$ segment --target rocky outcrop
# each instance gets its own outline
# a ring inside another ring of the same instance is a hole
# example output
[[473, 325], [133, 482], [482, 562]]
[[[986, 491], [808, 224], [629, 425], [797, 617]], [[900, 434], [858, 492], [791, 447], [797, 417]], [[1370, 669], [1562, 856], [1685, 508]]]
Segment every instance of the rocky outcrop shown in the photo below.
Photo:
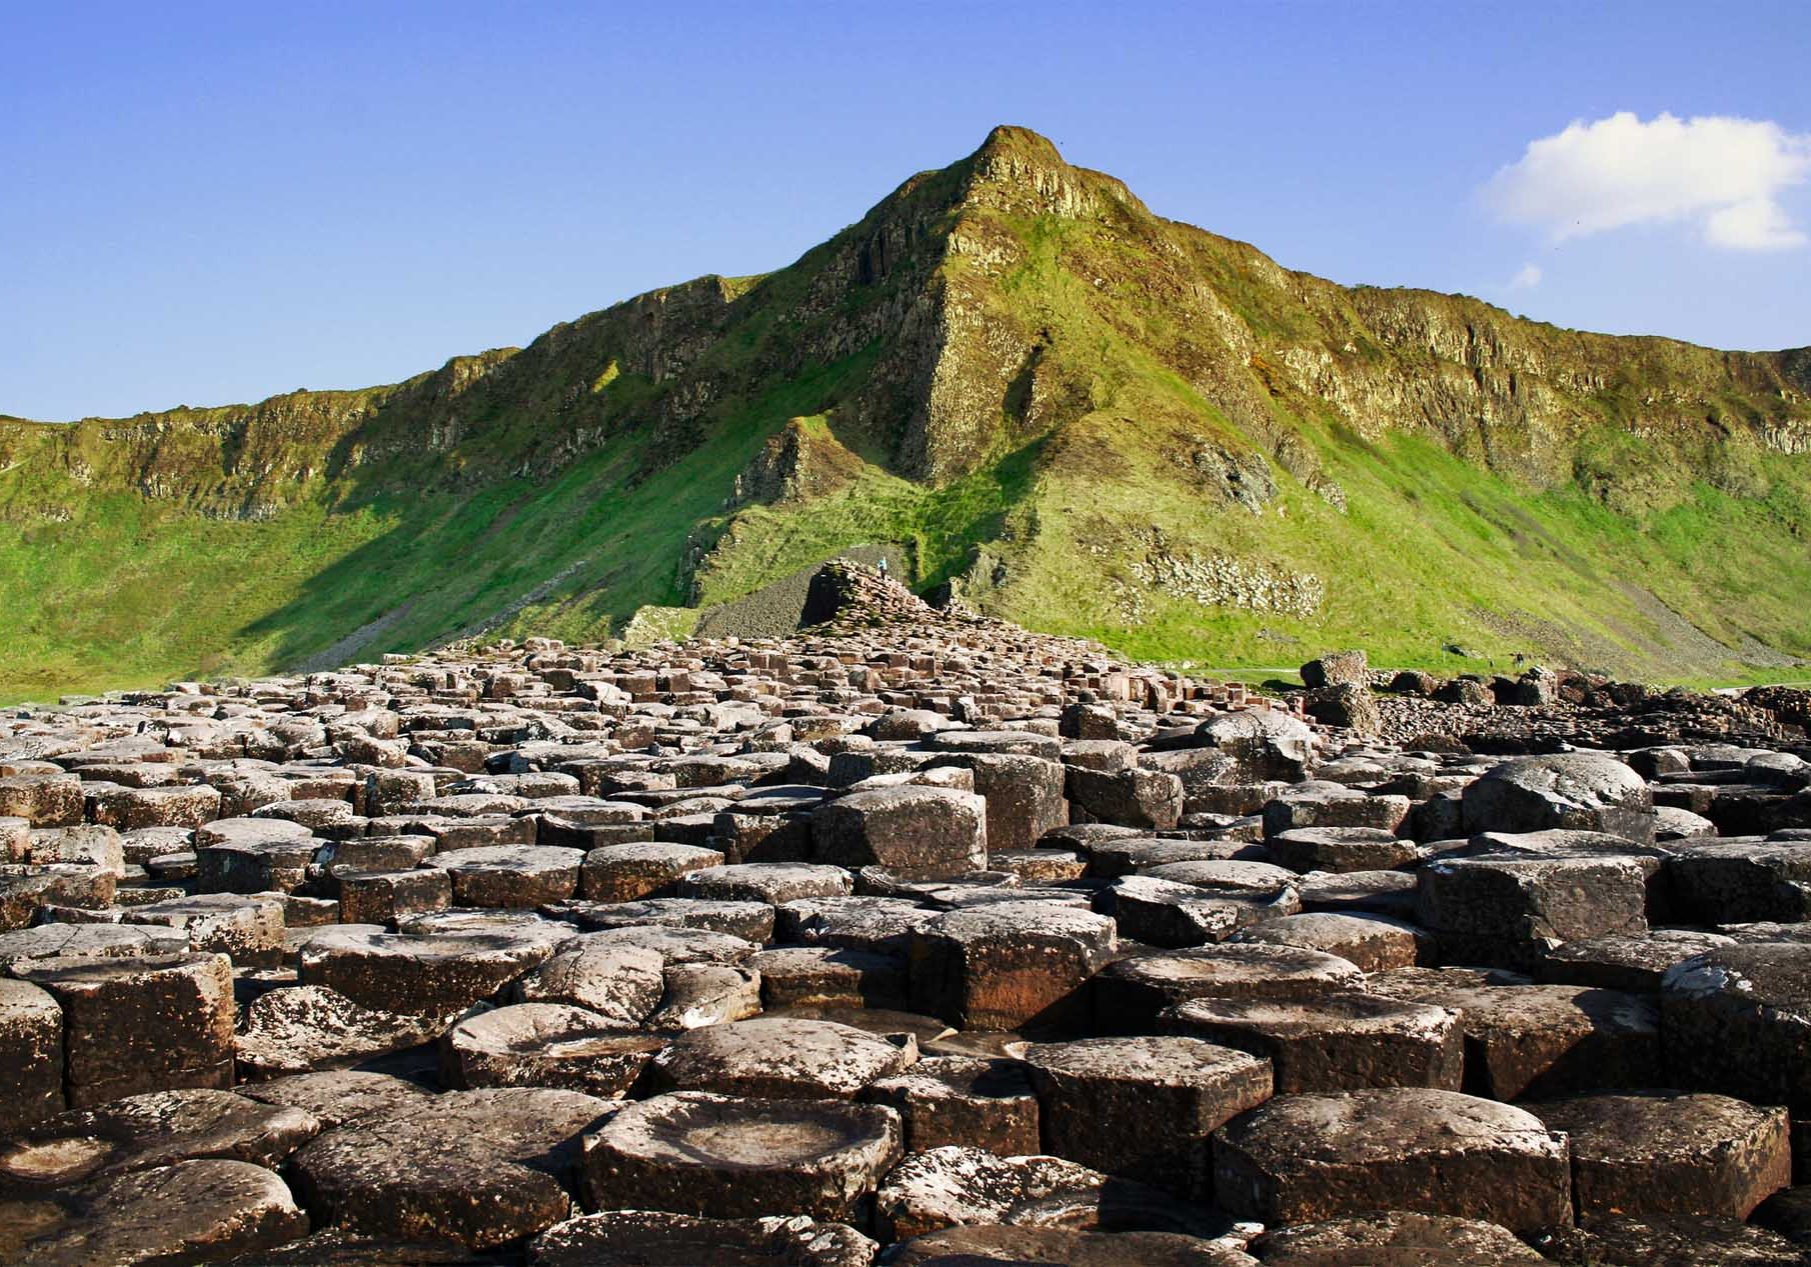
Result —
[[[1084, 547], [1114, 565], [1088, 584], [1111, 601], [1074, 624], [1143, 625], [1157, 596], [1181, 597], [1211, 616], [1242, 613], [1313, 624], [1335, 612], [1341, 542], [1327, 541], [1310, 560], [1267, 549], [1267, 532], [1301, 491], [1344, 513], [1388, 495], [1391, 514], [1416, 513], [1412, 495], [1342, 478], [1336, 457], [1408, 435], [1489, 473], [1504, 496], [1561, 488], [1637, 521], [1712, 491], [1768, 501], [1759, 543], [1782, 559], [1801, 553], [1811, 422], [1811, 354], [1719, 352], [1662, 339], [1597, 336], [1524, 321], [1472, 298], [1336, 284], [1282, 268], [1253, 247], [1155, 216], [1116, 179], [1068, 164], [1046, 138], [1000, 127], [967, 159], [909, 179], [854, 224], [777, 273], [750, 278], [705, 277], [649, 293], [553, 328], [527, 346], [462, 357], [398, 385], [348, 392], [294, 392], [256, 404], [50, 425], [0, 419], [0, 520], [69, 530], [28, 536], [30, 557], [46, 557], [113, 498], [135, 499], [155, 515], [298, 524], [302, 515], [385, 518], [424, 504], [505, 530], [515, 509], [557, 487], [571, 519], [608, 527], [606, 511], [688, 462], [686, 480], [710, 499], [687, 509], [672, 572], [611, 568], [576, 541], [547, 572], [499, 580], [486, 613], [512, 619], [519, 601], [576, 601], [616, 617], [687, 594], [709, 553], [726, 556], [744, 594], [816, 560], [774, 554], [759, 527], [882, 488], [894, 503], [983, 482], [929, 511], [941, 548], [970, 553], [934, 571], [1000, 612], [1021, 612], [1014, 556]], [[1044, 478], [1151, 490], [1173, 510], [1162, 525], [1120, 507], [1046, 546], [1035, 491]], [[1708, 613], [1701, 661], [1766, 652], [1737, 635], [1779, 638], [1777, 609], [1758, 625], [1744, 611]], [[1472, 509], [1536, 556], [1576, 564], [1577, 584], [1625, 594], [1531, 524], [1481, 501]], [[378, 621], [407, 595], [350, 604], [336, 637]], [[436, 547], [405, 534], [375, 553], [381, 566], [428, 560]], [[1691, 621], [1637, 595], [1638, 620], [1691, 630]], [[252, 602], [252, 577], [227, 576], [223, 603]], [[1593, 649], [1627, 643], [1621, 610]], [[1575, 645], [1564, 630], [1540, 630], [1544, 652]], [[1793, 580], [1761, 567], [1767, 602]], [[1352, 532], [1381, 532], [1382, 517], [1353, 512]], [[670, 489], [632, 509], [657, 522]], [[429, 633], [444, 638], [473, 628], [469, 614]], [[255, 611], [226, 627], [263, 634]], [[539, 591], [565, 565], [588, 572]], [[1468, 599], [1442, 594], [1439, 600], [1473, 615]]]

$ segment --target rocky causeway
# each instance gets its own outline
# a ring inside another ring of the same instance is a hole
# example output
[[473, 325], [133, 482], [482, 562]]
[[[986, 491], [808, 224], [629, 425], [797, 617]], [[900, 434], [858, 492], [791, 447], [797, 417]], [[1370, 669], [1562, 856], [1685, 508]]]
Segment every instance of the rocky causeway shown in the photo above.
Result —
[[811, 578], [811, 625], [787, 636], [585, 648], [544, 639], [450, 647], [324, 672], [76, 698], [0, 715], [0, 1262], [26, 1264], [965, 1267], [1001, 1264], [1197, 1267], [1805, 1264], [1811, 1235], [1811, 693], [1780, 688], [1701, 696], [1536, 669], [1497, 679], [1375, 674], [1359, 655], [1325, 655], [1291, 692], [1202, 680], [922, 600], [863, 564], [844, 561]]

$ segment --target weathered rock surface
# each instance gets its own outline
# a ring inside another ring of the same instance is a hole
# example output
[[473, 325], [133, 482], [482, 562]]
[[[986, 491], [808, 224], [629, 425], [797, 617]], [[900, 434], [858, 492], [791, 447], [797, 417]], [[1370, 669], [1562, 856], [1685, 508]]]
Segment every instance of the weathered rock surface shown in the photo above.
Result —
[[1216, 1197], [1231, 1213], [1275, 1224], [1312, 1222], [1384, 1208], [1481, 1218], [1521, 1233], [1572, 1222], [1571, 1181], [1566, 1144], [1527, 1112], [1502, 1104], [1439, 1089], [1397, 1089], [1280, 1097], [1222, 1129], [1214, 1138]]
[[60, 1190], [49, 1197], [0, 1201], [0, 1256], [36, 1267], [93, 1267], [97, 1264], [210, 1262], [276, 1247], [305, 1235], [309, 1222], [281, 1178], [263, 1167], [232, 1160], [194, 1160], [163, 1167], [107, 1175]]
[[595, 1209], [661, 1209], [713, 1218], [760, 1218], [759, 1211], [782, 1208], [829, 1221], [859, 1218], [859, 1208], [901, 1154], [900, 1120], [891, 1109], [836, 1100], [754, 1100], [683, 1091], [628, 1105], [584, 1141], [584, 1197]]
[[[746, 1263], [867, 1266], [878, 1237], [896, 1262], [1250, 1263], [1251, 1217], [1256, 1259], [1289, 1263], [1533, 1262], [1508, 1236], [1540, 1237], [1555, 1257], [1637, 1262], [1783, 1262], [1778, 1238], [1737, 1218], [1792, 1230], [1791, 1147], [1806, 1155], [1811, 1001], [1811, 752], [1784, 729], [1688, 733], [1751, 713], [1624, 693], [1563, 673], [1467, 685], [1504, 703], [1438, 704], [1439, 684], [1333, 681], [1293, 704], [1117, 662], [1095, 647], [947, 617], [864, 580], [849, 592], [880, 609], [793, 637], [605, 651], [534, 640], [240, 685], [187, 684], [0, 717], [0, 1123], [0, 1258], [283, 1264]], [[1677, 729], [1600, 751], [1551, 751], [1590, 734], [1673, 724]]]
[[870, 1267], [877, 1245], [846, 1224], [819, 1222], [802, 1216], [743, 1219], [712, 1219], [653, 1211], [613, 1211], [582, 1216], [551, 1227], [534, 1240], [530, 1257], [535, 1267], [691, 1267], [704, 1263], [716, 1267]]
[[420, 1240], [451, 1239], [478, 1249], [536, 1233], [574, 1214], [571, 1192], [581, 1136], [613, 1112], [610, 1103], [572, 1091], [520, 1088], [452, 1091], [387, 1115], [366, 1117], [323, 1134], [292, 1159], [295, 1190], [317, 1226], [330, 1225], [361, 1233]]

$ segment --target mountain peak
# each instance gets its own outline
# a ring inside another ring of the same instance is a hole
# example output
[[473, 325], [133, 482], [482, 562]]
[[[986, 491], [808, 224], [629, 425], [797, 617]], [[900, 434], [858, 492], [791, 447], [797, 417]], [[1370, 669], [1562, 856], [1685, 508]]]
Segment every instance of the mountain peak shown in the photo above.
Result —
[[976, 159], [1007, 157], [1030, 161], [1042, 166], [1062, 167], [1067, 164], [1053, 142], [1041, 134], [1029, 128], [1002, 124], [993, 128], [975, 155]]
[[970, 202], [1024, 214], [1053, 214], [1068, 219], [1087, 218], [1114, 204], [1139, 213], [1147, 210], [1122, 182], [1110, 176], [1069, 165], [1052, 141], [1029, 128], [1001, 124], [992, 130], [980, 148], [968, 160], [969, 177], [966, 197]]

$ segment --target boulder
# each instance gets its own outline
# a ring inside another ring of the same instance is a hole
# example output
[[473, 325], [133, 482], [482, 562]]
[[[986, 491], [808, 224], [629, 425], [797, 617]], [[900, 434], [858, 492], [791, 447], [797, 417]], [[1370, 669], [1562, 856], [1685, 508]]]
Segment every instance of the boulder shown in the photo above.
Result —
[[1273, 779], [1293, 783], [1305, 778], [1315, 759], [1317, 742], [1313, 730], [1301, 720], [1278, 710], [1262, 709], [1226, 713], [1208, 718], [1195, 730], [1195, 741], [1229, 755], [1238, 763], [1233, 777], [1222, 781], [1232, 783], [1258, 783]]
[[1300, 672], [1304, 685], [1310, 689], [1347, 684], [1367, 686], [1370, 679], [1370, 671], [1366, 654], [1362, 649], [1329, 653], [1301, 665]]
[[1645, 781], [1629, 765], [1602, 753], [1574, 752], [1518, 758], [1496, 765], [1464, 789], [1464, 821], [1468, 831], [1525, 832], [1562, 828], [1609, 832], [1642, 844], [1654, 843], [1653, 796]]

